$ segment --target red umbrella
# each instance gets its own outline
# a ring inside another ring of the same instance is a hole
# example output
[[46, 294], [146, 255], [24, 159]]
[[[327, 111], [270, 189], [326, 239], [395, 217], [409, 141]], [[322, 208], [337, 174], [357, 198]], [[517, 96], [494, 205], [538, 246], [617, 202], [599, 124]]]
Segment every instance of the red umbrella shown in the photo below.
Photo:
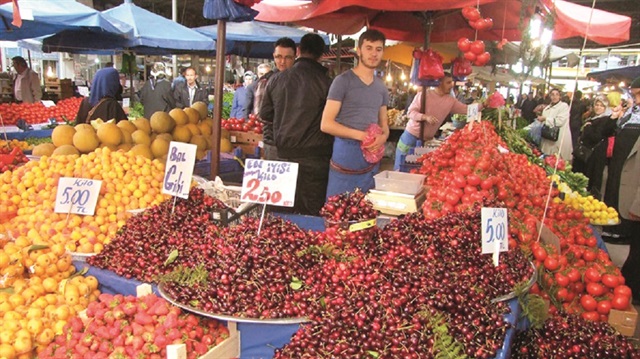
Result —
[[12, 25], [16, 26], [17, 27], [21, 27], [22, 25], [22, 19], [19, 11], [19, 7], [17, 1], [18, 0], [0, 0], [0, 5], [3, 4], [12, 2], [13, 4], [13, 18]]
[[[446, 42], [457, 41], [460, 37], [476, 38], [476, 31], [471, 28], [458, 9], [468, 6], [476, 6], [478, 2], [474, 0], [407, 0], [403, 1], [391, 0], [319, 0], [303, 5], [283, 6], [260, 3], [252, 7], [260, 12], [256, 19], [271, 22], [295, 22], [301, 25], [336, 34], [353, 34], [366, 26], [382, 31], [389, 39], [419, 42], [424, 41], [423, 21], [416, 12], [435, 11], [433, 18], [434, 24], [429, 40], [433, 42]], [[609, 44], [628, 40], [631, 18], [595, 9], [588, 33], [586, 32], [590, 17], [591, 8], [574, 4], [561, 0], [540, 0], [539, 6], [548, 13], [553, 10], [557, 16], [555, 20], [554, 39], [562, 39], [570, 37], [587, 35], [587, 39], [604, 44]], [[522, 2], [513, 0], [481, 0], [479, 9], [483, 17], [493, 18], [494, 27], [490, 30], [477, 31], [477, 39], [499, 41], [505, 38], [512, 41], [521, 39], [520, 20]], [[525, 11], [525, 15], [530, 16], [535, 11], [533, 7]]]

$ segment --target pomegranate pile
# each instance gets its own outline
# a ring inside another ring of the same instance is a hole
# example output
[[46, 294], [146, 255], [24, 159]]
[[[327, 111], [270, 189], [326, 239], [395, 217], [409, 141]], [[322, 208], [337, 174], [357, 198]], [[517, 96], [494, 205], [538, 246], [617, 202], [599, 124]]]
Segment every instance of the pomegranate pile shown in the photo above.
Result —
[[229, 337], [229, 330], [216, 320], [206, 319], [182, 312], [180, 308], [170, 305], [167, 301], [152, 294], [138, 298], [131, 296], [101, 294], [98, 300], [89, 304], [84, 321], [78, 317], [72, 317], [52, 343], [39, 353], [39, 359], [80, 357], [89, 358], [167, 358], [166, 346], [170, 344], [186, 344], [187, 358], [197, 358]]

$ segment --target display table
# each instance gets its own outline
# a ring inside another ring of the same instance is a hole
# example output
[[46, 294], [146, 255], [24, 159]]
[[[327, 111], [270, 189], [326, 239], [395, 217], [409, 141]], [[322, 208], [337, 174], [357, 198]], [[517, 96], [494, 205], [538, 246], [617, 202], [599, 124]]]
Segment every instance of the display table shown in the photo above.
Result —
[[[241, 336], [241, 358], [253, 359], [260, 358], [273, 358], [276, 349], [282, 347], [290, 342], [291, 337], [299, 328], [300, 324], [271, 324], [238, 322], [237, 327]], [[143, 283], [137, 280], [124, 278], [111, 271], [95, 268], [82, 261], [74, 261], [74, 266], [79, 271], [87, 268], [87, 275], [91, 275], [97, 278], [100, 292], [112, 294], [136, 295], [136, 287]], [[520, 318], [521, 309], [516, 299], [512, 299], [509, 303], [511, 313], [504, 317], [513, 326], [507, 331], [503, 347], [495, 358], [503, 359], [510, 357], [510, 348], [516, 333], [516, 328], [523, 329], [523, 324]], [[294, 223], [306, 230], [324, 231], [324, 221], [321, 217], [276, 213], [271, 214], [281, 217]], [[152, 285], [153, 292], [159, 295], [157, 286]]]
[[[6, 132], [7, 139], [11, 140], [14, 139], [19, 140], [23, 140], [27, 138], [42, 138], [51, 137], [53, 130], [51, 129], [44, 129], [40, 130], [34, 130], [23, 132], [25, 131], [15, 132]], [[4, 139], [4, 133], [1, 138]]]

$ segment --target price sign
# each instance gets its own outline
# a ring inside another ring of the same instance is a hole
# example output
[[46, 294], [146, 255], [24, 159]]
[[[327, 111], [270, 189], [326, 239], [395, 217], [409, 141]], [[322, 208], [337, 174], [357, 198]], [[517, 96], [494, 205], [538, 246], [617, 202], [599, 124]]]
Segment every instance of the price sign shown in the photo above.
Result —
[[55, 106], [55, 103], [53, 101], [47, 100], [41, 100], [41, 103], [47, 108]]
[[467, 107], [467, 121], [468, 123], [476, 121], [480, 121], [479, 108], [477, 103], [473, 103], [475, 104], [469, 104]]
[[481, 208], [482, 254], [503, 252], [508, 250], [508, 223], [507, 208]]
[[241, 196], [242, 201], [280, 206], [293, 207], [295, 198], [296, 186], [298, 171], [298, 164], [289, 162], [260, 160], [256, 159], [248, 159], [245, 163], [245, 168]]
[[84, 215], [94, 215], [101, 187], [102, 181], [89, 179], [64, 177], [59, 179], [54, 211], [57, 213], [70, 213]]
[[163, 182], [162, 193], [186, 199], [188, 199], [196, 157], [197, 146], [196, 145], [179, 142], [171, 141], [167, 156], [167, 160]]

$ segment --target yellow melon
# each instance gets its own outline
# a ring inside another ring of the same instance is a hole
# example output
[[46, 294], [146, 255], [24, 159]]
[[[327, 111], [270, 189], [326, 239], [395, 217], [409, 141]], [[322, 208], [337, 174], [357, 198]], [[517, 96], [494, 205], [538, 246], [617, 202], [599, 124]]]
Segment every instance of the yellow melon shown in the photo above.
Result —
[[129, 151], [132, 147], [133, 145], [130, 143], [122, 143], [116, 148], [119, 150], [123, 150], [121, 151], [125, 152]]
[[151, 133], [151, 128], [149, 120], [145, 118], [136, 118], [136, 119], [132, 121], [132, 122], [138, 130], [141, 130], [149, 134]]
[[37, 156], [51, 156], [53, 152], [54, 152], [56, 148], [54, 144], [52, 143], [43, 143], [34, 147], [32, 151], [32, 155]]
[[58, 147], [53, 151], [52, 156], [63, 155], [79, 155], [79, 151], [72, 145], [63, 145], [59, 147]]
[[207, 153], [207, 151], [205, 150], [197, 150], [196, 154], [196, 158], [197, 160], [201, 160], [206, 157]]
[[191, 139], [192, 135], [191, 131], [184, 125], [182, 126], [177, 126], [174, 130], [172, 134], [173, 140], [176, 141], [180, 142], [189, 143], [190, 139]]
[[206, 103], [199, 101], [195, 103], [190, 107], [198, 111], [200, 118], [200, 120], [202, 120], [206, 118], [208, 114], [208, 108]]
[[132, 132], [130, 132], [127, 130], [122, 130], [121, 128], [122, 139], [121, 143], [124, 144], [129, 144], [133, 143], [132, 134]]
[[119, 122], [118, 121], [117, 125], [123, 132], [127, 132], [132, 133], [137, 130], [137, 127], [131, 122], [133, 121], [124, 120]]
[[100, 141], [98, 137], [95, 132], [87, 130], [83, 130], [81, 131], [77, 131], [73, 137], [73, 146], [81, 153], [88, 153], [94, 151], [100, 145]]
[[151, 116], [150, 123], [151, 128], [154, 132], [159, 133], [167, 133], [172, 131], [176, 124], [175, 120], [167, 113], [163, 111], [157, 111]]
[[191, 131], [192, 136], [199, 135], [201, 135], [201, 133], [200, 129], [197, 124], [190, 123], [185, 126], [189, 129], [190, 133]]
[[161, 133], [163, 134], [158, 134], [156, 137], [156, 139], [161, 138], [159, 139], [163, 139], [169, 142], [173, 141], [173, 136], [171, 134], [167, 133]]
[[73, 138], [77, 130], [73, 127], [68, 125], [57, 125], [52, 132], [52, 141], [55, 146], [60, 147], [64, 145], [73, 145]]
[[206, 149], [210, 149], [212, 148], [211, 143], [212, 145], [212, 140], [211, 136], [204, 136], [203, 134], [203, 136], [206, 141], [207, 145]]
[[190, 143], [193, 144], [197, 145], [197, 150], [204, 151], [205, 151], [207, 147], [207, 143], [204, 137], [200, 135], [196, 135], [191, 137]]
[[148, 145], [142, 144], [138, 144], [129, 149], [131, 150], [129, 151], [138, 156], [142, 156], [147, 158], [151, 160], [153, 159], [153, 155]]
[[106, 123], [99, 126], [97, 132], [97, 136], [102, 144], [110, 146], [117, 147], [121, 142], [122, 144], [123, 136], [122, 131], [116, 124], [112, 123]]
[[107, 148], [112, 152], [113, 152], [117, 151], [119, 146], [104, 144], [100, 144], [98, 148]]
[[187, 114], [181, 109], [179, 108], [175, 108], [169, 112], [169, 114], [174, 120], [177, 126], [178, 125], [183, 125], [189, 122], [189, 118]]
[[94, 127], [89, 124], [83, 123], [75, 126], [76, 131], [87, 130], [95, 131]]
[[230, 138], [230, 133], [229, 131], [225, 129], [221, 129], [221, 138], [231, 139]]
[[151, 144], [151, 140], [148, 134], [148, 133], [143, 130], [135, 130], [137, 131], [133, 132], [131, 136], [134, 144], [142, 144], [148, 146]]
[[189, 119], [189, 123], [196, 124], [198, 123], [200, 119], [200, 115], [198, 111], [192, 108], [186, 108], [183, 110], [187, 115]]
[[210, 126], [206, 123], [202, 122], [197, 125], [202, 135], [211, 135], [212, 130]]
[[161, 138], [156, 138], [152, 143], [150, 147], [150, 149], [154, 157], [154, 158], [158, 158], [164, 155], [167, 155], [169, 148], [170, 143], [167, 141]]
[[220, 144], [220, 152], [222, 152], [229, 153], [233, 151], [233, 147], [229, 139], [227, 138], [222, 138]]

